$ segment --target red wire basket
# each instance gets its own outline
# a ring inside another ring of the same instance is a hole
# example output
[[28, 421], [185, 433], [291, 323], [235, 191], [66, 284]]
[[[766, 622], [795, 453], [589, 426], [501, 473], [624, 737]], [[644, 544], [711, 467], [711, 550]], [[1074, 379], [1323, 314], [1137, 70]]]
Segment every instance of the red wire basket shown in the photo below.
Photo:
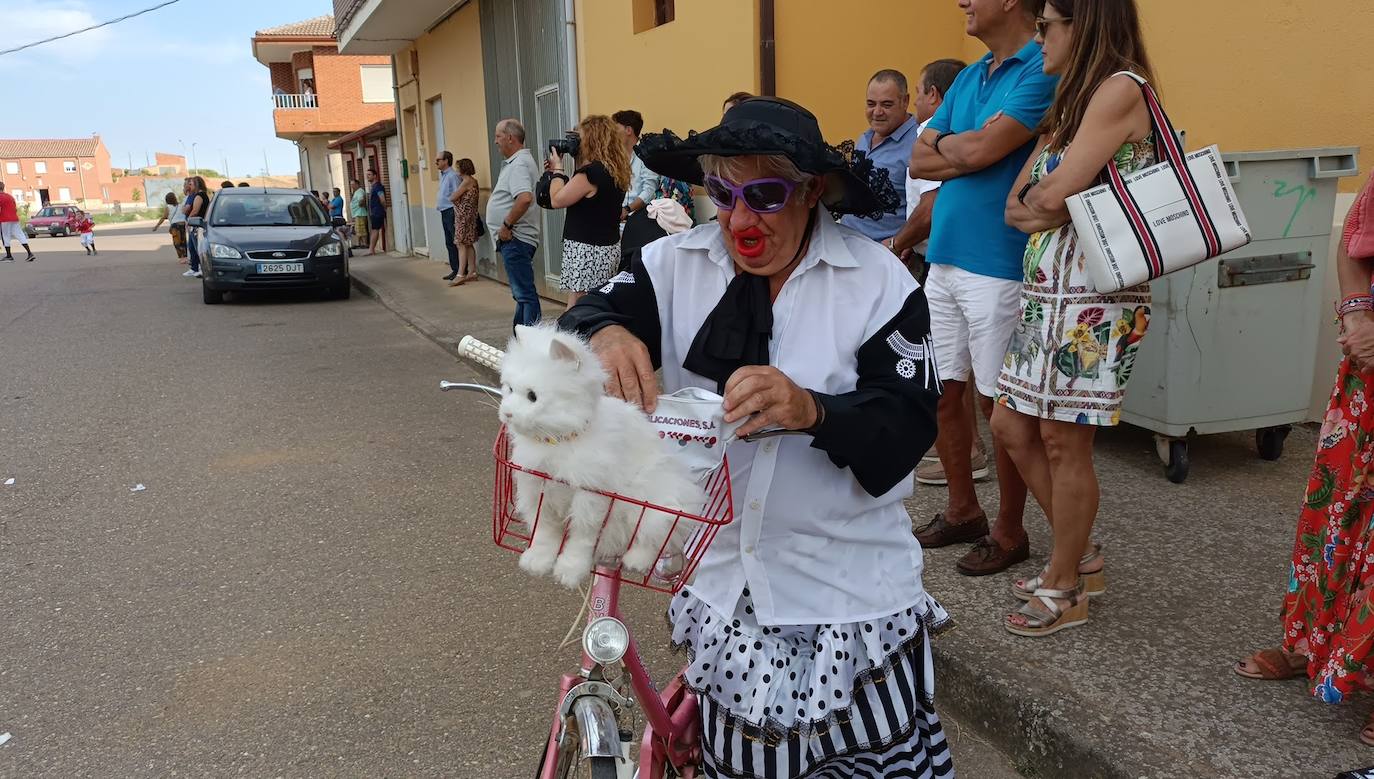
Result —
[[[624, 570], [617, 563], [613, 565], [599, 560], [594, 572], [625, 583], [674, 595], [689, 581], [706, 550], [720, 529], [733, 520], [733, 503], [727, 458], [710, 474], [704, 487], [705, 501], [698, 514], [669, 508], [614, 493], [578, 488], [544, 473], [517, 465], [510, 460], [510, 441], [504, 425], [498, 435], [493, 452], [496, 468], [493, 504], [493, 539], [501, 548], [520, 553], [529, 549], [540, 521], [564, 522], [564, 518], [543, 517], [545, 491], [549, 484], [558, 484], [577, 491], [596, 494], [609, 500], [600, 526], [603, 532], [617, 511], [628, 511], [635, 525], [625, 547], [631, 549], [643, 528], [646, 515], [652, 511], [671, 517], [671, 525], [658, 549], [658, 563], [643, 573]], [[528, 475], [534, 480], [521, 483], [539, 485], [538, 509], [532, 523], [524, 521], [516, 511], [515, 483], [517, 473]], [[681, 554], [670, 556], [668, 546], [674, 537], [686, 538]], [[560, 555], [568, 540], [568, 530], [565, 525], [559, 545]]]

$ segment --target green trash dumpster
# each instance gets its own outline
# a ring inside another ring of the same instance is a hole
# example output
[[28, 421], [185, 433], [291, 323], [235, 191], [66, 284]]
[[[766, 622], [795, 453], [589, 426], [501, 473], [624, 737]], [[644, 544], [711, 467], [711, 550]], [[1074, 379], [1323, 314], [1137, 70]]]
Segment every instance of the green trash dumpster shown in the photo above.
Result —
[[1226, 255], [1154, 281], [1151, 324], [1138, 353], [1121, 420], [1154, 432], [1167, 477], [1176, 484], [1185, 481], [1189, 468], [1187, 435], [1254, 430], [1260, 457], [1277, 460], [1292, 424], [1304, 420], [1308, 413], [1321, 317], [1332, 317], [1330, 301], [1323, 300], [1323, 283], [1331, 261], [1328, 255], [1339, 178], [1357, 175], [1357, 148], [1316, 148], [1223, 154], [1224, 161], [1253, 235], [1253, 242]]

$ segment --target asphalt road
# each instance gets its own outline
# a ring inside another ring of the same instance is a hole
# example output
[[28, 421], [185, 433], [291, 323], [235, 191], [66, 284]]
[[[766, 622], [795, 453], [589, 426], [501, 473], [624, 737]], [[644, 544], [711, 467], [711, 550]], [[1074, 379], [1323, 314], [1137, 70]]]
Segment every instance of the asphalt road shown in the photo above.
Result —
[[[0, 484], [0, 547], [0, 735], [0, 777], [263, 776], [530, 777], [552, 710], [557, 676], [577, 661], [574, 649], [558, 647], [578, 611], [580, 598], [548, 582], [529, 579], [490, 540], [490, 445], [495, 415], [472, 396], [441, 395], [437, 381], [478, 377], [371, 300], [326, 301], [288, 293], [205, 307], [196, 280], [181, 278], [166, 236], [141, 227], [101, 228], [98, 258], [84, 256], [74, 238], [36, 240], [37, 263], [0, 263]], [[656, 674], [672, 670], [659, 596], [627, 592], [625, 607]], [[1004, 759], [951, 722], [962, 776], [1014, 776]]]

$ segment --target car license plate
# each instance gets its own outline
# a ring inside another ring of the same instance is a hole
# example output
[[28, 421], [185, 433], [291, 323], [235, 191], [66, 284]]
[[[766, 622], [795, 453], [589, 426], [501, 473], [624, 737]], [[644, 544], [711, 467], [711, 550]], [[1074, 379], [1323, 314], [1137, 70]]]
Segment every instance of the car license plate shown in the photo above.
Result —
[[300, 273], [304, 273], [304, 264], [297, 262], [290, 262], [286, 263], [257, 263], [257, 273], [261, 274]]

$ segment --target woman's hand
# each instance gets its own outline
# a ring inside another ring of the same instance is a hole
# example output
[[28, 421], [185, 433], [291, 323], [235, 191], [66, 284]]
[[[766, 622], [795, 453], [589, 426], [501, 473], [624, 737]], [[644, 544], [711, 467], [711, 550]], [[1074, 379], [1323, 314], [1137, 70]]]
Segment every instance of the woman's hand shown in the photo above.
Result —
[[1350, 358], [1356, 369], [1363, 371], [1374, 367], [1374, 319], [1369, 312], [1358, 312], [1346, 317], [1343, 323], [1344, 331], [1338, 340], [1344, 354]]
[[551, 149], [544, 165], [545, 171], [550, 172], [562, 172], [562, 157], [555, 151]]
[[609, 375], [606, 385], [606, 390], [608, 394], [639, 406], [646, 412], [652, 412], [656, 406], [659, 391], [651, 359], [647, 347], [627, 329], [618, 325], [611, 325], [600, 330], [590, 338], [590, 343]]
[[743, 437], [769, 427], [775, 426], [790, 430], [806, 430], [816, 425], [817, 409], [811, 395], [776, 368], [767, 366], [746, 366], [735, 371], [726, 383], [724, 404], [726, 423], [732, 423], [747, 417], [752, 417], [736, 431], [736, 435]]

